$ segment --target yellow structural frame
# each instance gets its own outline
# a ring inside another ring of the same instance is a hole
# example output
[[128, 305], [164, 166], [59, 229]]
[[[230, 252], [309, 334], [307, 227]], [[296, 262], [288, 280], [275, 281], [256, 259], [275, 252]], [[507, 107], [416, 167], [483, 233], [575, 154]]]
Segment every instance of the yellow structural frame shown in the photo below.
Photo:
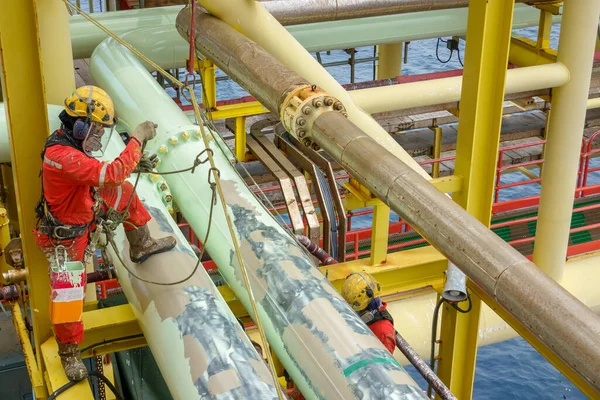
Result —
[[[456, 150], [455, 175], [463, 177], [462, 190], [453, 194], [453, 199], [481, 222], [489, 226], [491, 218], [494, 184], [503, 110], [504, 91], [511, 35], [514, 1], [502, 0], [473, 0], [469, 5], [466, 37], [470, 49], [466, 54], [459, 117], [459, 129]], [[471, 293], [473, 307], [469, 313], [459, 313], [445, 302], [443, 310], [438, 374], [458, 399], [471, 399], [475, 372], [481, 300], [476, 293]]]
[[[52, 336], [48, 314], [49, 284], [46, 257], [36, 248], [34, 236], [31, 232], [36, 228], [35, 206], [41, 190], [39, 175], [41, 164], [40, 154], [49, 130], [41, 60], [40, 43], [36, 2], [32, 0], [24, 0], [4, 5], [0, 12], [0, 57], [2, 61], [2, 73], [1, 84], [5, 101], [11, 152], [12, 169], [19, 214], [20, 231], [25, 233], [22, 238], [25, 265], [29, 265], [28, 274], [29, 301], [31, 306], [34, 338], [34, 347], [39, 350], [42, 343]], [[36, 368], [43, 374], [46, 368], [38, 350], [37, 358], [28, 361], [36, 364]]]

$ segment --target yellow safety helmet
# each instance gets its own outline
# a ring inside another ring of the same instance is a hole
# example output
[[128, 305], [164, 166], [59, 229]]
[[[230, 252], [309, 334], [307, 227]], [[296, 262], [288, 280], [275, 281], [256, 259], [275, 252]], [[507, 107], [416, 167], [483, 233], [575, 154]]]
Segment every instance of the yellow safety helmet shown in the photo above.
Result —
[[352, 307], [356, 311], [360, 311], [366, 308], [371, 300], [376, 297], [379, 297], [381, 290], [380, 284], [369, 273], [363, 272], [352, 272], [345, 280], [341, 293], [344, 298]]
[[71, 95], [65, 99], [64, 105], [66, 113], [72, 117], [87, 118], [93, 122], [99, 123], [106, 126], [111, 126], [116, 124], [113, 100], [109, 96], [102, 88], [88, 85], [77, 88]]

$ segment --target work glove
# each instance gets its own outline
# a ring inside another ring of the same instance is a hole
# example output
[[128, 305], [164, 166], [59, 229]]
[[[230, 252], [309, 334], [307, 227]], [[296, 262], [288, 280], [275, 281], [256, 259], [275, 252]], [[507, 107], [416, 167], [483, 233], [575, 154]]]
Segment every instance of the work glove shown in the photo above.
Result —
[[152, 173], [157, 164], [159, 160], [157, 154], [151, 154], [150, 156], [148, 152], [144, 152], [139, 162], [134, 171], [134, 172], [139, 173]]
[[152, 140], [156, 135], [156, 128], [159, 126], [151, 121], [145, 121], [137, 126], [134, 130], [132, 137], [134, 137], [142, 143], [146, 140]]

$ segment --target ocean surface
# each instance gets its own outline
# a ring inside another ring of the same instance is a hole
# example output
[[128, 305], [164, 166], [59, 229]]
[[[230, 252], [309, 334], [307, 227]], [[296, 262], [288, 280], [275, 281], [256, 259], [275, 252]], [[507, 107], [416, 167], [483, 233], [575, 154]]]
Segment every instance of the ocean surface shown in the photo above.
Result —
[[[541, 399], [583, 399], [587, 398], [523, 339], [519, 338], [501, 343], [483, 347], [478, 350], [476, 372], [473, 398], [480, 400]], [[402, 68], [403, 75], [411, 75], [457, 69], [462, 68], [456, 51], [447, 63], [440, 62], [436, 56], [437, 39], [411, 42], [409, 46], [408, 61]], [[237, 98], [248, 94], [231, 80], [218, 82], [217, 93], [219, 100]], [[539, 185], [533, 184], [507, 189], [501, 191], [501, 200], [532, 196], [539, 193]], [[374, 80], [372, 62], [356, 64], [356, 82]], [[341, 84], [350, 83], [350, 65], [327, 68], [330, 72]], [[323, 63], [348, 60], [349, 56], [345, 51], [337, 50], [330, 53], [321, 53]], [[353, 219], [353, 229], [368, 227], [371, 223], [370, 216]], [[529, 179], [517, 173], [502, 176], [502, 183], [521, 181]], [[357, 48], [356, 58], [372, 57], [373, 47]], [[413, 367], [407, 367], [408, 372], [424, 389], [427, 385]], [[535, 39], [538, 28], [527, 28], [516, 31], [521, 35]], [[439, 56], [442, 61], [446, 61], [450, 55], [444, 43], [439, 43]], [[551, 46], [556, 48], [558, 43], [559, 25], [553, 25]], [[600, 174], [596, 173], [590, 178], [590, 183], [600, 183]], [[460, 58], [464, 61], [464, 48], [465, 42], [460, 40]], [[592, 166], [600, 166], [600, 158], [592, 161]], [[396, 321], [397, 328], [401, 330], [402, 321]], [[392, 215], [391, 221], [398, 221], [397, 215]], [[87, 2], [83, 1], [82, 8], [87, 9]], [[101, 2], [94, 0], [96, 9]]]

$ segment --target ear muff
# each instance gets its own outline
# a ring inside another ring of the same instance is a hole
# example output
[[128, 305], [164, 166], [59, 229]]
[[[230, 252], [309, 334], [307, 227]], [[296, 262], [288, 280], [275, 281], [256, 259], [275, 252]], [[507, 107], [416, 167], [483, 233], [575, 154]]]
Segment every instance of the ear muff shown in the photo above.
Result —
[[84, 140], [88, 134], [89, 128], [90, 126], [89, 121], [86, 117], [86, 119], [77, 119], [74, 124], [73, 129], [73, 135], [76, 139], [80, 140]]

